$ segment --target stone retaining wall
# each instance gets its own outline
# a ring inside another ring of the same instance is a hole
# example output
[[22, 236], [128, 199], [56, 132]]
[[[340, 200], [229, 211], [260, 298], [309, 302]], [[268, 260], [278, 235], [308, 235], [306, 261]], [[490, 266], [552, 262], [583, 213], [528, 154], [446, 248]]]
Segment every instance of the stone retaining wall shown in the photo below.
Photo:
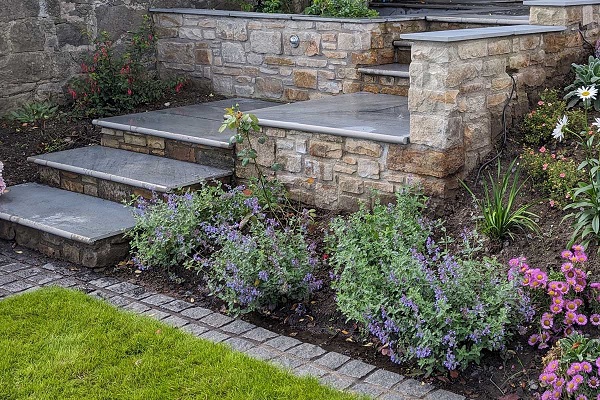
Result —
[[[362, 81], [361, 74], [356, 71], [357, 66], [384, 64], [395, 62], [397, 57], [392, 41], [399, 39], [401, 33], [444, 29], [451, 26], [466, 28], [474, 25], [427, 22], [424, 18], [407, 18], [399, 21], [381, 19], [367, 20], [346, 20], [301, 16], [281, 16], [251, 13], [228, 13], [217, 11], [203, 10], [175, 13], [153, 9], [155, 25], [159, 28], [158, 58], [161, 75], [183, 75], [204, 83], [217, 93], [228, 96], [252, 97], [285, 101], [301, 101], [328, 95], [357, 92], [362, 90], [393, 94], [405, 94], [406, 90], [396, 90], [394, 80], [384, 82]], [[294, 34], [301, 40], [296, 49], [290, 45], [290, 38]]]
[[62, 97], [63, 87], [67, 80], [79, 72], [79, 60], [83, 52], [87, 50], [89, 42], [86, 31], [94, 37], [98, 32], [107, 31], [116, 40], [140, 24], [142, 15], [147, 12], [149, 4], [176, 7], [196, 7], [200, 8], [225, 7], [228, 0], [131, 0], [125, 1], [101, 0], [3, 0], [0, 9], [0, 96], [0, 117], [12, 109], [26, 102], [54, 97]]

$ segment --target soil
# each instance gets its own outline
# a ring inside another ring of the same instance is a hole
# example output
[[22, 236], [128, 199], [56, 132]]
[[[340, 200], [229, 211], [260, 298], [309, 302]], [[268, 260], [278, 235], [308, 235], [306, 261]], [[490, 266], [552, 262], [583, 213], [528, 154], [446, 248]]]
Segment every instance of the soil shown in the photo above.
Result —
[[[337, 351], [407, 376], [413, 376], [473, 399], [494, 399], [511, 400], [536, 398], [539, 387], [537, 383], [543, 353], [528, 346], [524, 338], [516, 338], [504, 354], [494, 353], [485, 355], [481, 364], [473, 366], [457, 374], [446, 374], [423, 378], [418, 370], [409, 366], [399, 366], [390, 362], [389, 358], [380, 354], [374, 341], [361, 335], [357, 325], [346, 321], [336, 308], [333, 294], [328, 285], [328, 271], [325, 266], [319, 275], [326, 281], [323, 289], [315, 294], [308, 305], [289, 304], [267, 315], [255, 313], [242, 317], [263, 327], [322, 346], [328, 350]], [[99, 130], [88, 120], [71, 120], [63, 116], [41, 126], [0, 120], [0, 160], [5, 163], [4, 177], [9, 185], [37, 180], [36, 169], [25, 161], [28, 156], [45, 152], [99, 143]], [[488, 243], [485, 251], [506, 265], [509, 259], [518, 256], [525, 256], [531, 266], [545, 269], [560, 265], [560, 253], [568, 242], [571, 231], [568, 221], [561, 222], [565, 213], [559, 208], [553, 208], [539, 191], [527, 181], [522, 191], [521, 202], [533, 205], [531, 210], [539, 216], [540, 236], [522, 234], [503, 243]], [[116, 267], [107, 269], [107, 273], [203, 306], [222, 311], [225, 307], [203, 289], [202, 282], [196, 274], [182, 269], [170, 272], [155, 270], [139, 272], [126, 260]], [[443, 219], [449, 236], [458, 237], [464, 229], [473, 230], [476, 226], [477, 209], [467, 191], [462, 188], [455, 198], [430, 209], [430, 217]], [[210, 101], [218, 98], [201, 90], [191, 90], [135, 111], [141, 111]], [[500, 159], [505, 168], [519, 153], [522, 147], [519, 133], [515, 129], [509, 133]], [[596, 247], [588, 249], [589, 261], [587, 265], [593, 276], [600, 277], [599, 260]], [[313, 233], [317, 238], [323, 235], [327, 223], [333, 214], [321, 211]], [[479, 199], [483, 191], [481, 183], [476, 184], [477, 170], [465, 181]], [[485, 169], [479, 176], [479, 183], [487, 173]], [[495, 160], [490, 163], [495, 169]]]

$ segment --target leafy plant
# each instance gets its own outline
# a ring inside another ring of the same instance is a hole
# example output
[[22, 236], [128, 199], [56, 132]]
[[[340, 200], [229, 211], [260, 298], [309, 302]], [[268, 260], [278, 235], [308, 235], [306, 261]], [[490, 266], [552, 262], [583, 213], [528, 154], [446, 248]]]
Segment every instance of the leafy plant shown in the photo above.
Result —
[[502, 174], [500, 162], [497, 165], [497, 172], [495, 178], [488, 174], [489, 182], [484, 181], [484, 196], [482, 200], [478, 199], [467, 185], [463, 183], [463, 185], [471, 195], [483, 214], [482, 223], [482, 231], [493, 239], [503, 239], [507, 237], [514, 238], [514, 232], [517, 230], [525, 231], [540, 232], [536, 221], [537, 215], [529, 211], [530, 205], [517, 205], [517, 198], [524, 183], [519, 184], [520, 170], [516, 166], [516, 160], [513, 160], [509, 166], [507, 173]]
[[312, 4], [304, 10], [304, 14], [311, 15], [317, 15], [325, 17], [352, 18], [374, 18], [379, 16], [379, 13], [375, 10], [369, 8], [368, 3], [363, 0], [313, 0]]
[[579, 333], [576, 333], [559, 341], [552, 349], [544, 359], [545, 367], [539, 378], [541, 386], [547, 388], [540, 398], [544, 400], [568, 398], [580, 400], [587, 399], [596, 399], [600, 394], [600, 340], [596, 338], [590, 338]]
[[471, 257], [478, 247], [471, 244], [472, 237], [464, 235], [464, 252], [453, 255], [442, 250], [430, 237], [433, 225], [422, 219], [423, 198], [408, 191], [397, 194], [397, 204], [385, 206], [376, 204], [371, 212], [363, 208], [346, 219], [339, 217], [332, 222], [327, 242], [334, 279], [332, 286], [335, 290], [338, 307], [347, 318], [361, 322], [380, 343], [379, 350], [397, 363], [413, 361], [425, 371], [463, 369], [472, 362], [478, 362], [484, 349], [498, 350], [504, 347], [519, 317], [517, 310], [519, 298], [514, 284], [508, 281], [495, 261], [488, 259], [479, 261]]
[[19, 109], [11, 112], [8, 116], [12, 119], [22, 123], [34, 123], [37, 125], [44, 125], [46, 120], [52, 119], [58, 113], [58, 106], [48, 101], [41, 102], [34, 102], [25, 104]]
[[521, 129], [524, 133], [524, 141], [528, 144], [535, 146], [547, 143], [551, 139], [553, 130], [558, 119], [564, 115], [568, 116], [568, 127], [572, 130], [577, 132], [583, 129], [587, 124], [584, 113], [580, 110], [574, 110], [567, 112], [567, 102], [558, 98], [558, 91], [546, 89], [540, 96], [540, 101], [538, 101], [536, 109], [532, 111], [524, 117], [523, 123], [521, 125]]
[[[577, 88], [584, 87], [593, 87], [600, 88], [600, 59], [593, 56], [590, 56], [588, 60], [588, 64], [579, 64], [573, 63], [572, 68], [575, 74], [575, 79], [573, 83], [565, 88], [565, 91], [570, 91], [565, 95], [565, 99], [569, 100], [568, 105], [569, 108], [575, 106], [581, 99], [578, 95]], [[594, 98], [593, 105], [596, 110], [600, 110], [600, 98]]]
[[579, 170], [574, 160], [566, 157], [564, 155], [551, 152], [543, 145], [540, 149], [536, 150], [525, 148], [520, 157], [520, 164], [533, 180], [534, 184], [544, 192], [549, 198], [549, 202], [550, 206], [563, 206], [572, 200], [574, 188], [577, 184], [584, 176], [583, 172]]
[[86, 116], [102, 116], [132, 110], [135, 106], [160, 99], [168, 91], [172, 90], [179, 91], [182, 86], [182, 80], [168, 81], [162, 81], [158, 78], [155, 68], [151, 68], [155, 62], [155, 49], [156, 39], [150, 17], [145, 16], [144, 21], [138, 30], [132, 33], [131, 39], [124, 53], [120, 56], [115, 52], [114, 45], [106, 32], [102, 32], [94, 42], [94, 52], [84, 60], [81, 65], [82, 76], [75, 78], [70, 84], [68, 91], [73, 98], [76, 113]]

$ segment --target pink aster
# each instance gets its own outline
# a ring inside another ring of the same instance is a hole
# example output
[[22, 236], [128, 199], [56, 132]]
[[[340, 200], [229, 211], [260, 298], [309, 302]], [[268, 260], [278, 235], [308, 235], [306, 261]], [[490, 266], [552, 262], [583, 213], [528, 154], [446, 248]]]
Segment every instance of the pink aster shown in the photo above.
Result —
[[581, 364], [577, 362], [573, 362], [567, 370], [567, 375], [571, 376], [575, 375], [580, 371], [582, 370]]
[[572, 252], [568, 250], [565, 250], [561, 252], [561, 257], [564, 259], [570, 259], [573, 255], [573, 253]]
[[565, 273], [573, 268], [573, 264], [570, 262], [566, 262], [562, 264], [561, 268], [561, 272]]
[[600, 314], [592, 314], [589, 319], [592, 325], [597, 326], [599, 326], [600, 324]]
[[572, 246], [572, 250], [576, 252], [583, 252], [585, 250], [583, 245], [579, 244], [575, 244]]
[[582, 361], [584, 362], [581, 362], [581, 366], [583, 371], [587, 373], [590, 373], [592, 371], [592, 367], [590, 363], [586, 361]]
[[555, 359], [556, 360], [551, 360], [546, 366], [544, 369], [544, 372], [549, 372], [547, 373], [554, 372], [558, 369], [559, 365], [559, 361]]
[[552, 304], [550, 307], [550, 311], [555, 314], [557, 314], [561, 313], [563, 309], [562, 308], [561, 306], [556, 304]]
[[559, 377], [554, 383], [553, 385], [555, 390], [559, 390], [562, 391], [562, 389], [565, 383], [565, 379], [563, 377]]
[[578, 314], [576, 317], [575, 322], [579, 325], [586, 325], [588, 320], [586, 316], [583, 314]]
[[599, 370], [600, 368], [600, 357], [598, 357], [595, 362], [596, 365]]
[[[528, 340], [528, 344], [531, 346], [535, 346], [540, 340], [540, 335], [536, 334], [532, 334], [529, 338]], [[599, 359], [600, 361], [600, 358]]]
[[551, 329], [553, 326], [553, 319], [554, 315], [550, 313], [544, 313], [541, 319], [541, 325], [543, 329]]
[[571, 311], [576, 311], [578, 307], [577, 303], [575, 301], [571, 301], [567, 300], [566, 302], [565, 300], [565, 306], [566, 310]]
[[578, 388], [578, 387], [577, 383], [572, 380], [570, 380], [570, 381], [566, 383], [566, 391], [571, 394], [577, 390]]
[[557, 377], [556, 374], [552, 373], [548, 373], [544, 372], [539, 377], [539, 381], [543, 384], [541, 385], [547, 386], [552, 384], [556, 381]]
[[576, 398], [575, 400], [588, 400], [588, 397], [583, 394], [579, 394]]
[[598, 388], [600, 385], [600, 379], [596, 376], [591, 376], [588, 381], [588, 386], [591, 388]]

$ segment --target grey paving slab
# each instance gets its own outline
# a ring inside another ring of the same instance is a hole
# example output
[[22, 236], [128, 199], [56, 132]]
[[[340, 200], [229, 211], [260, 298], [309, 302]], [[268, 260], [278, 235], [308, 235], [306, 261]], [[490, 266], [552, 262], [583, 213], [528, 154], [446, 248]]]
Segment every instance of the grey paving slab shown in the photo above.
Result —
[[100, 290], [91, 290], [93, 291], [89, 292], [89, 295], [96, 298], [100, 300], [107, 300], [111, 298], [109, 297], [115, 296], [113, 295], [115, 294]]
[[1, 275], [0, 278], [0, 286], [16, 281], [21, 279], [23, 279], [13, 274], [7, 274], [5, 275]]
[[161, 307], [175, 312], [179, 312], [192, 307], [194, 306], [191, 303], [181, 300], [178, 299], [171, 302], [167, 303], [161, 305]]
[[181, 161], [168, 158], [100, 146], [89, 146], [68, 150], [29, 157], [28, 161], [41, 165], [65, 171], [160, 192], [172, 191], [178, 188], [189, 186], [213, 179], [217, 179], [231, 175], [233, 171]]
[[390, 392], [382, 394], [378, 399], [379, 400], [413, 400], [416, 398], [403, 393], [394, 391], [390, 391]]
[[350, 359], [350, 357], [336, 352], [328, 352], [319, 358], [314, 361], [317, 364], [324, 366], [333, 370], [337, 369]]
[[340, 368], [336, 371], [341, 374], [356, 378], [362, 378], [370, 372], [376, 368], [369, 364], [363, 362], [359, 360], [352, 360], [345, 364]]
[[108, 300], [111, 304], [112, 304], [119, 307], [123, 307], [131, 303], [132, 300], [119, 295], [117, 295], [112, 297]]
[[194, 335], [198, 337], [202, 334], [208, 331], [209, 330], [205, 327], [195, 324], [187, 324], [189, 325], [185, 325], [182, 329], [183, 330]]
[[189, 322], [189, 321], [183, 318], [173, 315], [170, 316], [162, 320], [164, 322], [172, 326], [177, 327], [182, 327], [190, 323]]
[[140, 288], [140, 286], [129, 282], [120, 282], [106, 287], [106, 289], [116, 293], [119, 294], [123, 294]]
[[142, 313], [146, 311], [150, 310], [150, 307], [142, 303], [135, 301], [134, 301], [122, 307], [125, 309], [138, 313]]
[[400, 38], [405, 40], [420, 41], [447, 42], [453, 42], [478, 39], [539, 33], [556, 32], [564, 31], [567, 27], [560, 26], [524, 25], [517, 25], [490, 27], [481, 28], [461, 29], [415, 33], [400, 34]]
[[123, 293], [124, 296], [136, 300], [142, 300], [155, 294], [154, 292], [148, 291], [144, 288], [140, 287], [141, 288], [134, 289], [128, 292]]
[[391, 76], [403, 78], [409, 78], [409, 64], [392, 63], [390, 64], [386, 64], [367, 67], [362, 67], [358, 68], [358, 72], [372, 75], [376, 75]]
[[0, 286], [0, 288], [11, 293], [18, 293], [26, 290], [35, 286], [33, 284], [22, 281], [14, 281]]
[[250, 331], [243, 334], [243, 337], [254, 340], [259, 342], [263, 342], [267, 340], [275, 337], [279, 335], [273, 332], [261, 327], [256, 327], [258, 328], [253, 329]]
[[109, 277], [103, 277], [89, 281], [90, 284], [97, 287], [102, 288], [106, 288], [112, 285], [118, 284], [120, 282], [118, 279]]
[[327, 374], [327, 371], [324, 369], [319, 367], [312, 364], [305, 364], [298, 367], [293, 370], [294, 374], [298, 375], [299, 376], [306, 376], [321, 377]]
[[197, 320], [202, 318], [212, 313], [212, 311], [208, 309], [200, 307], [193, 307], [182, 311], [181, 314], [182, 315], [189, 318]]
[[17, 271], [21, 269], [24, 269], [29, 267], [28, 265], [20, 263], [11, 263], [6, 265], [0, 266], [0, 271], [8, 272], [9, 273]]
[[159, 310], [154, 309], [150, 309], [146, 311], [142, 314], [153, 318], [158, 320], [162, 320], [170, 316], [170, 314]]
[[411, 396], [420, 397], [424, 396], [435, 389], [435, 387], [429, 384], [424, 383], [418, 381], [414, 379], [407, 379], [402, 382], [394, 388], [394, 390], [403, 393], [405, 393]]
[[52, 282], [52, 285], [61, 287], [66, 288], [72, 287], [78, 284], [78, 280], [72, 278], [66, 277], [68, 278], [63, 278]]
[[147, 297], [142, 300], [143, 302], [151, 305], [160, 306], [164, 304], [169, 303], [175, 300], [173, 297], [161, 294], [154, 294], [153, 296]]
[[389, 371], [381, 369], [376, 370], [365, 378], [366, 383], [378, 385], [383, 387], [387, 389], [391, 389], [395, 385], [404, 379], [402, 375]]
[[350, 137], [354, 138], [375, 140], [393, 143], [408, 144], [410, 120], [407, 97], [363, 92], [359, 92], [288, 104], [252, 111], [258, 118], [261, 125], [265, 126]]
[[279, 356], [280, 353], [276, 351], [266, 347], [262, 346], [257, 346], [245, 352], [248, 355], [252, 357], [260, 360], [267, 361]]
[[199, 336], [202, 338], [216, 343], [218, 343], [230, 338], [231, 336], [221, 332], [213, 330], [211, 330]]
[[306, 363], [306, 360], [284, 353], [271, 360], [271, 362], [280, 366], [287, 369], [295, 369], [301, 365]]
[[351, 378], [338, 376], [339, 375], [329, 374], [318, 379], [323, 384], [334, 388], [340, 390], [345, 390], [357, 381]]
[[600, 4], [599, 0], [526, 0], [522, 3], [527, 6], [547, 6], [562, 7], [582, 5], [589, 5]]
[[14, 272], [14, 276], [15, 275], [21, 278], [29, 278], [42, 272], [44, 271], [40, 268], [36, 267], [30, 267], [32, 268], [21, 269], [17, 271]]
[[450, 392], [446, 390], [437, 390], [427, 394], [424, 399], [427, 400], [465, 400], [465, 396], [460, 395]]
[[223, 342], [227, 344], [235, 350], [242, 352], [244, 352], [256, 346], [255, 344], [249, 341], [242, 338], [236, 337], [231, 337]]
[[298, 357], [306, 359], [312, 359], [322, 355], [327, 352], [320, 347], [312, 344], [307, 343], [303, 343], [291, 349], [287, 350], [287, 353], [292, 354]]
[[228, 143], [232, 133], [227, 131], [219, 134], [218, 130], [223, 121], [224, 109], [238, 103], [242, 111], [247, 111], [271, 106], [275, 103], [258, 100], [236, 98], [197, 105], [166, 109], [164, 110], [118, 116], [92, 121], [97, 125], [109, 128], [157, 136], [165, 138], [226, 148], [233, 147]]
[[285, 351], [293, 347], [301, 344], [302, 342], [294, 338], [289, 337], [281, 335], [269, 340], [265, 343], [270, 346], [282, 351]]
[[45, 285], [51, 282], [53, 282], [62, 278], [62, 275], [54, 273], [41, 273], [30, 277], [28, 277], [28, 281], [30, 281], [38, 285]]
[[383, 393], [385, 389], [379, 386], [367, 383], [357, 383], [349, 389], [351, 392], [363, 394], [373, 397], [376, 397]]
[[232, 322], [228, 324], [221, 327], [220, 329], [225, 332], [240, 335], [253, 329], [257, 327], [253, 324], [237, 319]]
[[217, 313], [213, 313], [201, 319], [200, 321], [215, 328], [219, 328], [226, 324], [227, 324], [233, 321], [233, 318]]
[[6, 220], [62, 237], [87, 244], [93, 244], [98, 240], [119, 235], [133, 227], [135, 223], [129, 208], [119, 204], [98, 198], [32, 183], [18, 185], [12, 186], [10, 192], [3, 195], [0, 204], [0, 219]]

